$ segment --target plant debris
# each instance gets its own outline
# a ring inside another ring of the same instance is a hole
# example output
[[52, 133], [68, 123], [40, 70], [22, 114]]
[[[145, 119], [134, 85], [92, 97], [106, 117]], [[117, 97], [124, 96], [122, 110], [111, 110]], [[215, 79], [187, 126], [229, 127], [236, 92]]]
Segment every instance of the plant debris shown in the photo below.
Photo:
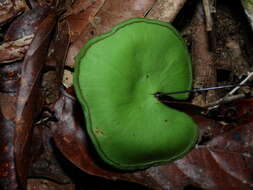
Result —
[[[75, 56], [83, 45], [88, 40], [107, 31], [113, 26], [124, 20], [134, 17], [145, 17], [171, 22], [180, 30], [191, 52], [193, 63], [194, 88], [202, 88], [232, 84], [237, 84], [245, 80], [248, 72], [252, 74], [253, 48], [252, 27], [245, 12], [250, 11], [246, 6], [239, 1], [216, 1], [214, 14], [210, 8], [212, 19], [212, 41], [207, 30], [207, 16], [200, 1], [133, 0], [61, 0], [57, 1], [27, 0], [3, 0], [0, 4], [0, 137], [0, 189], [6, 190], [29, 189], [58, 189], [67, 190], [87, 188], [100, 189], [145, 189], [149, 188], [158, 190], [163, 189], [252, 189], [253, 151], [253, 101], [252, 94], [253, 90], [251, 86], [241, 87], [234, 92], [229, 101], [219, 102], [219, 106], [214, 109], [209, 110], [205, 107], [226, 96], [231, 91], [225, 89], [217, 91], [202, 92], [194, 94], [186, 101], [175, 101], [166, 97], [160, 100], [167, 105], [190, 115], [198, 125], [200, 130], [200, 138], [195, 148], [183, 158], [172, 163], [131, 172], [121, 172], [110, 168], [102, 163], [95, 151], [86, 133], [81, 107], [76, 98], [71, 81]], [[248, 82], [252, 83], [253, 79], [248, 77]], [[215, 42], [210, 48], [210, 43]]]

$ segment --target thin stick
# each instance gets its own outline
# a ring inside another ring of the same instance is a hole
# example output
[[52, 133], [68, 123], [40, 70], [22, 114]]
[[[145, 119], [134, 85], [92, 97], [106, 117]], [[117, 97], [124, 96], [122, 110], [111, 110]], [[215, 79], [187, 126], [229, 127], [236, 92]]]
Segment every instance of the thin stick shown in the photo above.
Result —
[[248, 76], [240, 83], [241, 84], [237, 86], [227, 94], [227, 95], [212, 103], [207, 106], [208, 108], [208, 110], [213, 110], [211, 109], [217, 108], [220, 103], [224, 103], [229, 102], [234, 100], [239, 99], [246, 97], [246, 95], [244, 94], [240, 94], [232, 96], [241, 86], [244, 86], [249, 79], [253, 76], [253, 72], [248, 72]]
[[203, 88], [197, 88], [190, 90], [179, 91], [173, 92], [163, 93], [162, 91], [161, 93], [159, 92], [155, 94], [153, 94], [157, 97], [163, 96], [166, 95], [180, 94], [184, 93], [193, 92], [198, 92], [205, 91], [214, 90], [227, 88], [231, 88], [241, 86], [253, 86], [253, 83], [245, 83], [243, 84], [235, 84], [220, 86], [213, 87]]
[[[240, 83], [240, 85], [244, 84], [253, 76], [253, 72], [248, 72], [248, 76]], [[238, 86], [234, 88], [234, 89], [229, 92], [227, 96], [229, 96], [235, 93], [240, 87], [241, 86]]]
[[205, 106], [209, 109], [207, 110], [211, 110], [215, 108], [218, 108], [219, 104], [223, 103], [227, 103], [235, 100], [241, 99], [246, 97], [246, 94], [238, 94], [236, 95], [226, 96], [222, 98], [215, 102], [211, 103], [207, 106]]

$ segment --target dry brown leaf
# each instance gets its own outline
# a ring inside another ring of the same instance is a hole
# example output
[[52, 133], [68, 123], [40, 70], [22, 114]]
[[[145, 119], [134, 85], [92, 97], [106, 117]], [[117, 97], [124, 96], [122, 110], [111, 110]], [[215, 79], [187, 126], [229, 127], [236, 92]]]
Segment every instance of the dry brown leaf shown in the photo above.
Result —
[[167, 22], [172, 22], [177, 15], [178, 13], [186, 2], [188, 0], [176, 0], [178, 1], [172, 0], [158, 0], [147, 15], [146, 17], [148, 18], [160, 20]]
[[97, 1], [91, 0], [86, 1], [82, 0], [78, 0], [77, 2], [76, 0], [74, 4], [64, 16], [67, 20], [69, 24], [70, 27], [71, 41], [72, 42], [76, 40], [91, 21], [103, 5], [106, 0], [95, 0]]
[[22, 65], [20, 85], [18, 90], [17, 97], [16, 120], [15, 143], [14, 143], [17, 173], [20, 179], [20, 181], [23, 187], [26, 187], [27, 174], [30, 162], [30, 151], [32, 132], [32, 125], [34, 121], [41, 109], [40, 90], [40, 78], [43, 67], [46, 60], [47, 51], [49, 45], [50, 35], [54, 27], [56, 20], [56, 14], [52, 11], [42, 22], [39, 27], [38, 31], [35, 36], [27, 52], [24, 60]]
[[[83, 27], [80, 34], [76, 39], [71, 45], [68, 52], [66, 63], [66, 66], [73, 67], [74, 63], [74, 58], [77, 54], [86, 41], [95, 36], [103, 33], [109, 30], [112, 26], [117, 24], [122, 21], [133, 17], [144, 17], [148, 10], [150, 10], [153, 5], [157, 0], [106, 0], [101, 2], [97, 8], [100, 9], [92, 9], [85, 14], [88, 14], [83, 17], [83, 23], [85, 20], [85, 25], [82, 24]], [[79, 18], [77, 15], [75, 17]], [[74, 21], [69, 21], [72, 22]]]
[[67, 54], [70, 42], [70, 27], [67, 21], [66, 20], [62, 20], [64, 21], [58, 22], [55, 34], [53, 37], [49, 50], [48, 61], [47, 65], [55, 67], [55, 68], [57, 74], [56, 79], [57, 77], [57, 81], [58, 87], [61, 83], [63, 78], [64, 67], [65, 65], [65, 61]]
[[34, 35], [42, 21], [43, 21], [48, 14], [50, 9], [42, 7], [36, 7], [38, 8], [27, 11], [14, 20], [11, 24], [4, 36], [4, 40], [5, 42], [10, 41], [14, 41], [22, 38], [27, 36]]

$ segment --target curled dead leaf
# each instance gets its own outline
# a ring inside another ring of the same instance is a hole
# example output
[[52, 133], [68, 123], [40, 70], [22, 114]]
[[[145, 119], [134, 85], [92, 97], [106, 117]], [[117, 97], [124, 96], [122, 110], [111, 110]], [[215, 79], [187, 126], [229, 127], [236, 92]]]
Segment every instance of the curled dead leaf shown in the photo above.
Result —
[[13, 21], [5, 34], [4, 39], [4, 41], [14, 41], [32, 35], [34, 35], [42, 21], [44, 20], [49, 13], [49, 9], [48, 8], [40, 7], [35, 8], [37, 9], [32, 9], [26, 12], [17, 18]]
[[22, 65], [21, 72], [21, 76], [20, 85], [18, 89], [17, 96], [16, 120], [15, 143], [14, 143], [17, 172], [21, 184], [25, 188], [27, 179], [27, 174], [30, 163], [30, 151], [32, 132], [32, 125], [34, 121], [41, 109], [41, 101], [40, 86], [42, 70], [46, 59], [51, 33], [54, 27], [56, 20], [56, 15], [53, 10], [41, 23], [35, 36], [27, 52]]
[[51, 42], [48, 52], [49, 52], [47, 61], [46, 66], [51, 67], [53, 67], [56, 71], [56, 77], [58, 87], [60, 85], [62, 81], [65, 63], [65, 61], [70, 43], [70, 27], [67, 21], [65, 20], [61, 20], [63, 21], [59, 21], [57, 25], [56, 31]]

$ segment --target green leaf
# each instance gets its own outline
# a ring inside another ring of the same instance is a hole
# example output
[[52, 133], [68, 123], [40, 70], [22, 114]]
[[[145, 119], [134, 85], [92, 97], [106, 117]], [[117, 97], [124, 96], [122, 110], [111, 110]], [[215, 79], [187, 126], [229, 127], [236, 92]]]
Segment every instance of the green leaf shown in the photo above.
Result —
[[[161, 21], [138, 18], [134, 18], [121, 23], [114, 27], [107, 33], [92, 39], [82, 48], [76, 59], [74, 78], [74, 84], [78, 99], [81, 102], [86, 120], [86, 125], [88, 133], [96, 150], [102, 159], [108, 164], [116, 168], [124, 170], [132, 170], [141, 169], [173, 161], [184, 156], [195, 145], [198, 134], [198, 129], [192, 118], [184, 113], [168, 107], [161, 103], [153, 94], [160, 92], [170, 92], [191, 89], [192, 78], [191, 61], [185, 45], [177, 31], [169, 24]], [[188, 93], [173, 95], [172, 97], [179, 100], [187, 99]]]

